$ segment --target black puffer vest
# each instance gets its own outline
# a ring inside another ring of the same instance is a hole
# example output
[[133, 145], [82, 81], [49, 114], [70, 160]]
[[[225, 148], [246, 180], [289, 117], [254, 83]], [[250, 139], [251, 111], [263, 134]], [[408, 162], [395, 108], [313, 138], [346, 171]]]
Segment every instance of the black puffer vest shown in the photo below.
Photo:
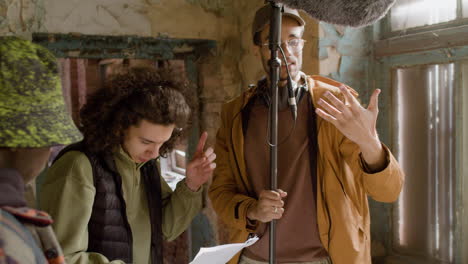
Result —
[[[111, 154], [100, 154], [90, 153], [82, 142], [79, 142], [68, 146], [61, 151], [55, 160], [57, 160], [66, 153], [70, 151], [78, 151], [84, 153], [90, 161], [92, 167], [93, 173], [94, 184], [96, 191], [91, 217], [88, 224], [89, 242], [87, 252], [95, 252], [103, 255], [110, 260], [121, 260], [127, 263], [133, 263], [133, 243], [132, 234], [126, 213], [126, 206], [122, 190], [122, 179], [116, 168], [115, 162]], [[151, 233], [151, 264], [162, 264], [162, 212], [161, 189], [160, 175], [155, 161], [151, 160], [141, 167], [141, 175], [146, 191], [148, 202], [148, 208], [150, 213]]]

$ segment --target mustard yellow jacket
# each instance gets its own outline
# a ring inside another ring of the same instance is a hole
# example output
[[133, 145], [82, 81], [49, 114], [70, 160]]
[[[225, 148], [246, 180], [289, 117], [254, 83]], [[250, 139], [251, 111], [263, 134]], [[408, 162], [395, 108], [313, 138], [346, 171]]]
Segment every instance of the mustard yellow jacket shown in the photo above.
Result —
[[[359, 147], [347, 138], [331, 124], [317, 116], [318, 143], [319, 147], [317, 169], [317, 214], [318, 226], [321, 242], [329, 254], [334, 264], [371, 264], [370, 243], [370, 216], [367, 195], [380, 202], [393, 202], [398, 198], [404, 181], [404, 174], [390, 151], [384, 146], [387, 158], [387, 165], [385, 169], [377, 173], [369, 174], [365, 172], [361, 160]], [[209, 196], [215, 210], [229, 233], [228, 241], [222, 241], [231, 243], [244, 242], [250, 233], [255, 231], [256, 226], [248, 222], [246, 215], [249, 208], [257, 203], [256, 196], [246, 171], [243, 148], [244, 144], [241, 111], [254, 93], [254, 89], [250, 89], [239, 97], [223, 106], [221, 117], [221, 125], [217, 134], [215, 150], [217, 157], [217, 166], [209, 192]], [[317, 102], [327, 90], [343, 99], [338, 87], [341, 83], [319, 76], [308, 77], [309, 89], [314, 106], [318, 107]], [[232, 264], [238, 263], [239, 253], [228, 263]], [[278, 240], [279, 245], [283, 242]], [[355, 91], [349, 88], [356, 95]]]

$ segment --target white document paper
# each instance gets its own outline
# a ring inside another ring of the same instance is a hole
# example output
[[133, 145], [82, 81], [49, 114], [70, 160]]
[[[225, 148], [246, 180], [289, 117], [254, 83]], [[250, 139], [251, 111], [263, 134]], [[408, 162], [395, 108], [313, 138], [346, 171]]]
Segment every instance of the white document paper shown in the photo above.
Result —
[[249, 238], [246, 242], [242, 243], [227, 244], [213, 247], [203, 248], [203, 246], [190, 264], [224, 264], [230, 260], [237, 253], [244, 248], [252, 245], [260, 239], [256, 235], [255, 237]]

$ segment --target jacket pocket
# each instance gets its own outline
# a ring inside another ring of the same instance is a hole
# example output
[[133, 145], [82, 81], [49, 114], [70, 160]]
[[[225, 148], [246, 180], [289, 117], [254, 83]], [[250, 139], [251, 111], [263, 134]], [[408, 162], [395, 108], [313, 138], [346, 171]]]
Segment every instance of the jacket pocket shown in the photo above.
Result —
[[342, 248], [349, 249], [355, 252], [360, 252], [364, 250], [366, 246], [366, 242], [369, 236], [364, 225], [364, 219], [361, 213], [356, 208], [352, 202], [346, 194], [340, 190], [337, 190], [330, 193], [329, 200], [331, 223], [331, 244], [338, 248]]

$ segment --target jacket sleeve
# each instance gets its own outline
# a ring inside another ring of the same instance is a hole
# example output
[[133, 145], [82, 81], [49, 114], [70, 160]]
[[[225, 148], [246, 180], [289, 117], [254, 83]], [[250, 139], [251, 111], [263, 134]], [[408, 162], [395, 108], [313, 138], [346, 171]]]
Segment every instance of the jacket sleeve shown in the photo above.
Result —
[[[344, 136], [335, 126], [323, 120], [323, 126], [326, 131], [329, 143], [336, 150], [335, 157], [340, 165], [343, 163], [339, 161], [344, 159], [346, 165], [336, 169], [338, 173], [344, 188], [354, 186], [358, 188], [349, 188], [354, 190], [359, 189], [369, 195], [374, 199], [381, 202], [394, 202], [398, 197], [401, 191], [404, 181], [404, 174], [398, 163], [388, 148], [382, 144], [386, 157], [387, 162], [385, 168], [377, 172], [369, 172], [366, 168], [365, 163], [361, 156], [361, 151], [359, 146]], [[315, 91], [316, 100], [322, 98], [327, 101], [327, 98], [322, 97], [326, 91], [330, 91], [341, 100], [344, 101], [344, 97], [338, 89], [339, 83], [332, 80], [327, 80], [326, 83], [320, 82], [318, 87], [316, 87]], [[347, 87], [356, 98], [359, 94], [350, 87]], [[320, 80], [325, 78], [318, 77]]]
[[41, 248], [41, 246], [30, 231], [25, 225], [25, 224], [18, 221], [15, 216], [4, 210], [0, 206], [0, 264], [21, 263], [48, 263]]
[[179, 182], [174, 192], [171, 189], [163, 178], [161, 176], [161, 188], [162, 192], [163, 208], [162, 231], [165, 239], [171, 241], [178, 237], [181, 233], [187, 229], [193, 219], [200, 211], [202, 207], [202, 196], [204, 185], [196, 192], [191, 191], [186, 185], [184, 180]]
[[222, 112], [222, 122], [217, 134], [215, 148], [217, 168], [214, 172], [213, 180], [208, 193], [213, 206], [220, 219], [231, 228], [249, 232], [254, 232], [258, 225], [257, 221], [248, 221], [247, 216], [247, 212], [249, 208], [257, 204], [257, 200], [243, 193], [241, 193], [235, 179], [235, 174], [231, 165], [229, 158], [229, 153], [230, 149], [227, 144], [228, 131], [229, 127], [226, 123], [230, 121], [226, 117], [226, 109], [224, 108]]
[[393, 202], [397, 200], [401, 191], [404, 181], [404, 174], [398, 163], [388, 148], [383, 143], [382, 145], [386, 158], [386, 166], [381, 170], [377, 172], [371, 172], [366, 169], [365, 161], [363, 160], [359, 146], [347, 138], [338, 131], [337, 131], [341, 136], [342, 140], [339, 149], [341, 155], [345, 160], [355, 178], [367, 194], [371, 196], [374, 200], [382, 202]]
[[117, 260], [111, 262], [104, 256], [97, 253], [90, 253], [86, 252], [88, 245], [88, 222], [90, 221], [95, 193], [91, 164], [85, 155], [79, 152], [69, 152], [54, 163], [52, 167], [48, 169], [45, 180], [39, 195], [39, 200], [41, 208], [50, 214], [54, 220], [53, 228], [56, 233], [58, 241], [62, 247], [66, 262], [70, 264], [102, 264], [106, 263], [121, 264], [125, 262]]

